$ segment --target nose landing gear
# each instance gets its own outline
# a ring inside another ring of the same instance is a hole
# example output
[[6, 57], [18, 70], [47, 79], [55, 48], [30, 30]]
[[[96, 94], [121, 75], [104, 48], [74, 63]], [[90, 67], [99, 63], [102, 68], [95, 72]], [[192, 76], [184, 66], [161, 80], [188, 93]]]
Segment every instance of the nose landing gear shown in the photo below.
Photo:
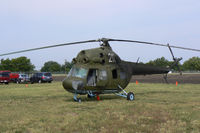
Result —
[[77, 94], [74, 94], [74, 98], [73, 96], [74, 101], [81, 103], [79, 102], [81, 102], [81, 98], [77, 98]]

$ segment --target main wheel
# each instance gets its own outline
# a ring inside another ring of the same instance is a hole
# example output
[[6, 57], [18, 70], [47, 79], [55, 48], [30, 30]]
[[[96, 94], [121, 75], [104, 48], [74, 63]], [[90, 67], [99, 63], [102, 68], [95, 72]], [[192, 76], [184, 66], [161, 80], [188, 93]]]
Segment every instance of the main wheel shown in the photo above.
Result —
[[135, 98], [134, 93], [133, 92], [129, 92], [127, 96], [127, 100], [133, 101]]
[[81, 98], [78, 98], [74, 97], [74, 101], [77, 102], [81, 102]]
[[81, 102], [81, 98], [77, 98], [77, 102], [81, 103], [79, 102]]

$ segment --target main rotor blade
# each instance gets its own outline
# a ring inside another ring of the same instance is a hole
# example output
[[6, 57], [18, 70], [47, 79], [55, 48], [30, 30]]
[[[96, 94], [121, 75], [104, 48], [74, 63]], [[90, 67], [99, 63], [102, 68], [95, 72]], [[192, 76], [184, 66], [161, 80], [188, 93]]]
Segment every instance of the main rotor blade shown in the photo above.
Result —
[[[2, 56], [14, 54], [21, 53], [25, 52], [38, 50], [45, 49], [49, 48], [58, 47], [69, 45], [80, 44], [94, 42], [101, 42], [105, 43], [111, 41], [127, 42], [139, 43], [143, 44], [154, 45], [159, 46], [168, 47], [168, 45], [164, 44], [155, 43], [142, 41], [128, 40], [114, 39], [104, 38], [100, 38], [102, 39], [92, 40], [83, 41], [75, 42], [68, 43], [53, 45], [47, 46], [36, 48], [29, 49], [23, 50], [12, 52], [7, 53], [3, 54], [0, 54], [0, 56]], [[176, 46], [170, 45], [170, 47], [180, 49], [195, 51], [200, 52], [200, 50], [198, 49], [188, 48]]]
[[[127, 42], [139, 43], [144, 44], [153, 45], [167, 47], [169, 46], [165, 44], [155, 43], [142, 41], [128, 40], [114, 39], [107, 39], [108, 41], [112, 41]], [[200, 49], [189, 48], [177, 46], [170, 45], [171, 48], [174, 48], [188, 50], [193, 51], [200, 52]]]
[[58, 47], [69, 45], [79, 44], [86, 43], [94, 42], [98, 42], [100, 40], [87, 40], [89, 41], [84, 41], [74, 42], [61, 44], [53, 45], [46, 46], [42, 47], [29, 49], [23, 50], [12, 52], [7, 53], [3, 54], [0, 54], [0, 56], [11, 55], [12, 54], [21, 53], [25, 52], [38, 50], [45, 49], [49, 48]]

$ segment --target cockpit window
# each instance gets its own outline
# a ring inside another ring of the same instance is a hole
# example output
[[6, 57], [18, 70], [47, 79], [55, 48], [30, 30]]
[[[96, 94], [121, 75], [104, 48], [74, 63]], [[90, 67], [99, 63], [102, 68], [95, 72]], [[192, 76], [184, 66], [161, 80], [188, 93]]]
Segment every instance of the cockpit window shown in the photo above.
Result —
[[68, 75], [69, 76], [81, 78], [85, 78], [88, 72], [88, 70], [83, 68], [81, 68], [73, 67], [70, 71]]

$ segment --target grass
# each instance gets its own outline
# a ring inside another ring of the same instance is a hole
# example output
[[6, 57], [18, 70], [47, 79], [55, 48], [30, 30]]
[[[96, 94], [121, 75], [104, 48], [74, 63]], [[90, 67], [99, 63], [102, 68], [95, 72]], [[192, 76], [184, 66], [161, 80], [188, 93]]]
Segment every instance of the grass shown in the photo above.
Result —
[[25, 84], [18, 84], [0, 85], [0, 132], [27, 133], [46, 132], [66, 133], [70, 132], [77, 133], [85, 132], [83, 133], [118, 133], [140, 132], [157, 133], [200, 133], [200, 85], [187, 84], [175, 86], [174, 84], [166, 85], [168, 84], [129, 84], [126, 90], [135, 92], [136, 101], [128, 101], [124, 98], [113, 95], [100, 95], [101, 100], [96, 102], [96, 99], [87, 99], [86, 96], [80, 96], [82, 99], [82, 103], [77, 103], [72, 100], [73, 94], [66, 92], [62, 87], [61, 82], [55, 82], [51, 84], [30, 84], [26, 87]]

